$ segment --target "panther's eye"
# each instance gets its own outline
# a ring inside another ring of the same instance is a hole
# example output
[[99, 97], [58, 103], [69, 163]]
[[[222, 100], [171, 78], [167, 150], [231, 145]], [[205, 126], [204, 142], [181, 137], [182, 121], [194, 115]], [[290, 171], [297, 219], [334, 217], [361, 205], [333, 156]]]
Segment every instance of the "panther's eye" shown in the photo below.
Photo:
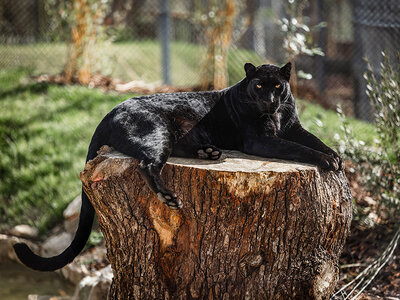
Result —
[[258, 89], [262, 88], [262, 85], [261, 84], [257, 84], [256, 86]]
[[275, 86], [276, 90], [277, 89], [281, 87], [281, 86], [282, 85], [278, 84], [276, 85]]

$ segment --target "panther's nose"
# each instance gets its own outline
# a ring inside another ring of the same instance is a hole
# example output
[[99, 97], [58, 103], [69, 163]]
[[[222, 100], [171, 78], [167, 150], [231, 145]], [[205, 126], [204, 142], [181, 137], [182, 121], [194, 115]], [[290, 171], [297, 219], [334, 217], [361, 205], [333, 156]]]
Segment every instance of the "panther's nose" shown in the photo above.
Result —
[[267, 96], [266, 102], [269, 103], [274, 103], [274, 98], [272, 94], [271, 94]]

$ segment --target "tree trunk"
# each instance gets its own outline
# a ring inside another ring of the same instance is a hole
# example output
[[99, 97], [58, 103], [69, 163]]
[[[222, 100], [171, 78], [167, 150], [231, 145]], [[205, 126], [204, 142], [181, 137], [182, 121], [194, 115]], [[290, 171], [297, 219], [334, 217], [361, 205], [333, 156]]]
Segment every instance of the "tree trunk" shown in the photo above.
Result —
[[211, 84], [213, 89], [222, 89], [228, 86], [228, 62], [227, 64], [229, 46], [230, 46], [235, 23], [236, 14], [236, 5], [234, 0], [219, 0], [212, 2], [208, 2], [210, 9], [215, 15], [214, 17], [210, 17], [204, 24], [206, 28], [205, 37], [205, 41], [207, 49], [204, 62], [202, 65], [201, 78], [200, 80], [202, 89], [209, 89]]
[[69, 13], [72, 15], [71, 20], [72, 25], [71, 32], [71, 40], [69, 43], [66, 63], [64, 69], [64, 74], [66, 82], [69, 83], [76, 79], [81, 84], [85, 85], [89, 84], [92, 76], [92, 72], [93, 56], [95, 52], [95, 46], [106, 9], [107, 3], [101, 3], [95, 6], [87, 0], [74, 0], [72, 4], [72, 8]]
[[111, 299], [184, 299], [191, 298], [214, 299], [328, 299], [332, 293], [338, 278], [338, 259], [348, 234], [352, 215], [351, 195], [344, 172], [320, 172], [313, 166], [291, 162], [266, 159], [226, 150], [221, 160], [216, 161], [176, 158], [170, 158], [162, 174], [167, 183], [178, 195], [184, 204], [182, 210], [171, 210], [161, 203], [146, 185], [138, 171], [138, 162], [134, 159], [113, 151], [104, 146], [99, 155], [88, 163], [80, 175], [85, 191], [93, 204], [107, 245], [108, 257], [113, 269], [114, 277], [109, 295]]

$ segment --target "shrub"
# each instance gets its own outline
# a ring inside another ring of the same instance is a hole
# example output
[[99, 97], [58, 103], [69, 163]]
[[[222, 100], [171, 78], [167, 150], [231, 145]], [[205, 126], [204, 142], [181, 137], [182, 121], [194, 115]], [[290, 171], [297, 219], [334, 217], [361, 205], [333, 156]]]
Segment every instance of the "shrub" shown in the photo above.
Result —
[[399, 195], [400, 187], [400, 80], [399, 74], [400, 68], [398, 64], [392, 64], [390, 58], [382, 52], [383, 58], [379, 77], [375, 75], [370, 64], [367, 61], [368, 70], [364, 75], [367, 85], [366, 93], [375, 111], [375, 121], [374, 125], [378, 137], [372, 147], [365, 147], [365, 142], [354, 139], [354, 135], [349, 128], [347, 120], [339, 107], [338, 112], [342, 121], [342, 126], [343, 138], [340, 142], [339, 152], [346, 158], [351, 159], [355, 164], [364, 181], [365, 186], [371, 194], [375, 197], [379, 204], [378, 211], [382, 212], [382, 208], [393, 216], [400, 211]]
[[[393, 65], [389, 57], [382, 53], [383, 57], [379, 78], [375, 75], [371, 66], [367, 60], [368, 70], [364, 75], [367, 85], [366, 93], [375, 111], [375, 129], [378, 133], [378, 137], [373, 147], [365, 147], [364, 141], [357, 141], [349, 129], [348, 122], [339, 107], [338, 112], [343, 121], [342, 130], [345, 137], [341, 140], [340, 151], [344, 157], [349, 158], [355, 162], [367, 188], [379, 203], [378, 212], [382, 216], [383, 211], [389, 212], [387, 221], [399, 222], [397, 215], [400, 209], [399, 201], [400, 177], [400, 79], [400, 64]], [[400, 225], [385, 250], [356, 277], [350, 282], [342, 287], [335, 293], [334, 297], [341, 297], [345, 299], [356, 299], [368, 285], [372, 282], [384, 265], [388, 263], [398, 245], [400, 238]], [[400, 59], [400, 51], [398, 54]]]

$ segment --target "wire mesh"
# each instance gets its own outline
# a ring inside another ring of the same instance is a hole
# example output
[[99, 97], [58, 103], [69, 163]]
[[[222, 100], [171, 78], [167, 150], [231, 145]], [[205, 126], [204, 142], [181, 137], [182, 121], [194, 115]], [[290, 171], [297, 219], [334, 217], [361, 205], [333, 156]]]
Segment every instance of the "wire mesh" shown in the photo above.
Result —
[[[67, 61], [68, 47], [72, 35], [74, 2], [84, 2], [95, 11], [100, 9], [96, 3], [104, 3], [103, 12], [97, 16], [96, 42], [89, 52], [92, 73], [99, 73], [126, 82], [135, 80], [158, 85], [167, 84], [186, 87], [211, 88], [234, 84], [244, 76], [243, 68], [244, 62], [284, 64], [290, 57], [284, 47], [286, 36], [281, 22], [284, 18], [304, 23], [310, 28], [315, 25], [323, 24], [308, 37], [324, 52], [325, 56], [301, 54], [295, 56], [297, 70], [309, 75], [306, 80], [299, 77], [298, 88], [299, 97], [311, 98], [331, 107], [339, 103], [349, 112], [367, 120], [371, 120], [372, 112], [365, 94], [365, 83], [362, 76], [366, 69], [365, 58], [369, 59], [374, 67], [378, 69], [383, 49], [398, 63], [396, 52], [400, 47], [400, 2], [396, 0], [343, 0], [339, 1], [319, 0], [291, 0], [283, 1], [261, 0], [188, 0], [105, 0], [101, 1], [85, 0], [1, 0], [0, 5], [0, 69], [29, 68], [33, 74], [59, 74], [63, 72]], [[215, 68], [221, 68], [226, 73], [222, 81], [204, 79]], [[296, 3], [304, 8], [300, 15], [290, 16], [286, 7]], [[210, 51], [210, 47], [218, 47], [215, 51]]]

